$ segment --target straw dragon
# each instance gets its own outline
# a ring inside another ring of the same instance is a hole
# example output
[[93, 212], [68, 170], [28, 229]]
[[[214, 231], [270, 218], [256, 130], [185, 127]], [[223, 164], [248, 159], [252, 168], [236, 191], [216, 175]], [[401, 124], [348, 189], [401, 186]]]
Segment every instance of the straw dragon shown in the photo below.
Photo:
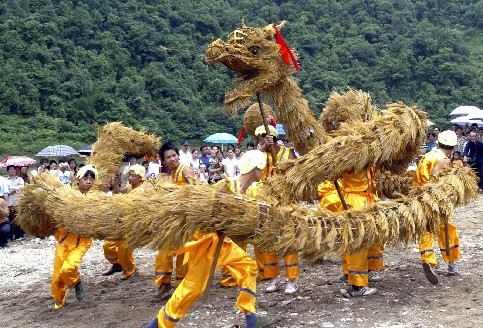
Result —
[[[54, 226], [63, 226], [69, 231], [98, 238], [115, 240], [123, 238], [132, 246], [177, 247], [188, 241], [195, 231], [208, 232], [221, 229], [234, 238], [250, 241], [268, 251], [284, 252], [290, 250], [300, 251], [309, 260], [319, 259], [328, 252], [344, 252], [357, 250], [375, 242], [404, 243], [413, 242], [427, 226], [435, 232], [441, 220], [450, 217], [455, 206], [466, 204], [476, 198], [477, 187], [474, 175], [470, 170], [464, 169], [444, 174], [421, 189], [404, 189], [407, 197], [391, 202], [375, 205], [363, 211], [353, 211], [334, 214], [319, 210], [311, 210], [293, 203], [283, 206], [276, 198], [288, 200], [313, 199], [318, 182], [337, 178], [341, 172], [356, 170], [372, 165], [397, 170], [404, 166], [421, 144], [424, 136], [426, 113], [400, 103], [392, 104], [368, 122], [338, 116], [337, 120], [344, 123], [334, 131], [330, 131], [330, 113], [374, 109], [366, 93], [349, 91], [344, 95], [332, 94], [320, 123], [314, 116], [291, 74], [295, 69], [284, 61], [275, 39], [277, 32], [273, 25], [259, 28], [242, 27], [231, 34], [227, 43], [217, 39], [207, 48], [207, 59], [212, 63], [218, 62], [241, 74], [234, 89], [226, 95], [225, 108], [233, 113], [250, 103], [257, 92], [273, 100], [275, 116], [284, 124], [295, 146], [304, 156], [285, 165], [286, 179], [269, 184], [271, 196], [258, 200], [227, 194], [202, 185], [183, 187], [175, 186], [161, 179], [141, 195], [124, 194], [107, 197], [97, 190], [83, 196], [75, 190], [65, 188], [48, 175], [39, 175], [32, 184], [26, 187], [19, 205], [18, 221], [28, 232], [39, 235], [49, 234]], [[112, 146], [127, 147], [126, 142], [114, 140], [126, 133], [125, 127], [118, 125], [103, 128], [110, 133], [102, 135], [94, 148], [94, 152], [104, 153], [114, 151]], [[143, 133], [129, 130], [129, 139], [146, 141], [147, 146], [138, 142], [131, 148], [152, 149], [159, 143]], [[121, 153], [117, 148], [116, 153], [104, 155], [96, 161], [98, 167], [117, 161]], [[190, 207], [178, 206], [180, 198], [185, 203], [204, 205]], [[338, 161], [344, 165], [334, 165]]]

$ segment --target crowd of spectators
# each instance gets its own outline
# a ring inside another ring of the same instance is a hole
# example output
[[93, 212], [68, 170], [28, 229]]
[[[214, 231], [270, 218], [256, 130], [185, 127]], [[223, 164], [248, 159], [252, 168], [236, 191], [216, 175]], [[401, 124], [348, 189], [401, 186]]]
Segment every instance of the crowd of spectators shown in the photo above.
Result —
[[17, 212], [16, 208], [18, 201], [18, 197], [17, 192], [21, 190], [26, 184], [30, 183], [31, 177], [43, 172], [47, 172], [56, 177], [65, 185], [70, 187], [74, 179], [75, 174], [82, 165], [77, 166], [76, 160], [63, 158], [58, 161], [54, 160], [43, 159], [41, 159], [38, 167], [29, 173], [27, 167], [7, 166], [7, 177], [0, 177], [0, 247], [5, 247], [9, 240], [19, 239], [23, 237], [25, 233], [14, 221]]
[[[479, 187], [481, 192], [483, 188], [483, 127], [479, 128], [477, 124], [475, 123], [468, 127], [470, 128], [456, 125], [452, 125], [451, 130], [454, 131], [457, 137], [457, 145], [450, 159], [453, 167], [461, 167], [466, 165], [472, 168], [477, 174], [479, 178]], [[436, 146], [436, 142], [440, 129], [437, 127], [433, 127], [431, 131], [428, 132], [426, 142], [422, 149], [421, 155], [423, 155], [427, 152], [431, 151]]]

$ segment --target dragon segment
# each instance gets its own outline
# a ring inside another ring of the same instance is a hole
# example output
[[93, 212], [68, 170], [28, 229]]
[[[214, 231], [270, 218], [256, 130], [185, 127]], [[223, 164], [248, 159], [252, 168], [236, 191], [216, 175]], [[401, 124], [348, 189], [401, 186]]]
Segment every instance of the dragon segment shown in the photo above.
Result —
[[401, 173], [418, 153], [420, 147], [424, 141], [427, 115], [423, 110], [400, 103], [387, 104], [384, 111], [379, 111], [372, 103], [369, 94], [349, 89], [345, 94], [332, 93], [318, 123], [294, 77], [296, 63], [293, 57], [287, 57], [291, 52], [281, 37], [279, 30], [285, 23], [281, 24], [255, 28], [245, 26], [232, 32], [226, 42], [219, 39], [210, 44], [206, 53], [207, 60], [211, 63], [221, 63], [231, 70], [240, 74], [233, 88], [225, 97], [225, 111], [233, 114], [250, 103], [257, 93], [273, 101], [275, 118], [285, 126], [288, 137], [302, 157], [296, 160], [285, 161], [280, 169], [287, 172], [284, 177], [277, 177], [269, 184], [272, 196], [288, 201], [304, 200], [311, 201], [317, 199], [317, 185], [323, 181], [337, 179], [345, 172], [353, 172], [369, 167], [375, 167], [396, 173]]
[[278, 25], [270, 25], [258, 28], [243, 26], [230, 34], [227, 42], [218, 39], [211, 43], [206, 52], [206, 58], [209, 63], [221, 63], [231, 70], [241, 75], [236, 79], [234, 89], [225, 96], [225, 113], [234, 114], [250, 105], [257, 93], [275, 103], [275, 117], [283, 124], [295, 147], [301, 154], [305, 154], [311, 149], [326, 142], [328, 138], [327, 134], [318, 122], [304, 97], [303, 93], [292, 76], [297, 66], [295, 58], [278, 31], [286, 22], [282, 22]]

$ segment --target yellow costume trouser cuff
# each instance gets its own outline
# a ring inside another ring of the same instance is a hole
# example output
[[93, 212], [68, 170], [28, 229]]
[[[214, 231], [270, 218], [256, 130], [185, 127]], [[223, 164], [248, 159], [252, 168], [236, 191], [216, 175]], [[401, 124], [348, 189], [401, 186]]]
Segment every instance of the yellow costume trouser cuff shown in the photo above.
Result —
[[346, 255], [347, 260], [348, 280], [348, 284], [358, 286], [368, 286], [368, 264], [367, 255], [368, 249], [364, 249], [358, 252]]
[[104, 255], [107, 260], [112, 264], [119, 264], [122, 268], [124, 277], [129, 277], [135, 272], [136, 266], [134, 259], [133, 253], [133, 249], [127, 247], [127, 244], [123, 241], [105, 241], [103, 245]]
[[383, 258], [384, 246], [382, 245], [380, 246], [373, 246], [368, 249], [367, 257], [368, 263], [368, 270], [371, 271], [382, 271], [383, 269]]
[[[446, 246], [445, 231], [444, 224], [441, 224], [438, 235], [438, 244], [442, 253], [445, 262], [449, 262], [454, 261], [460, 258], [461, 256], [459, 245], [459, 241], [458, 232], [456, 226], [452, 224], [448, 225], [449, 234], [450, 256], [448, 257], [446, 253]], [[425, 232], [420, 238], [419, 249], [421, 256], [421, 260], [430, 263], [434, 267], [437, 263], [437, 262], [433, 247], [434, 247], [434, 235], [429, 232]]]
[[[172, 252], [164, 250], [159, 250], [155, 262], [155, 276], [154, 280], [155, 286], [159, 286], [162, 284], [171, 284], [172, 275], [173, 269], [173, 262], [174, 256]], [[179, 284], [184, 278], [188, 269], [188, 265], [184, 263], [185, 254], [180, 254], [176, 256], [176, 275], [175, 286], [178, 286]]]
[[[278, 263], [278, 256], [274, 253], [256, 253], [256, 258], [259, 270], [260, 270], [260, 276], [261, 280], [271, 279], [280, 275], [280, 269]], [[291, 253], [284, 256], [284, 264], [286, 277], [289, 279], [295, 279], [299, 277], [299, 259], [297, 253]]]

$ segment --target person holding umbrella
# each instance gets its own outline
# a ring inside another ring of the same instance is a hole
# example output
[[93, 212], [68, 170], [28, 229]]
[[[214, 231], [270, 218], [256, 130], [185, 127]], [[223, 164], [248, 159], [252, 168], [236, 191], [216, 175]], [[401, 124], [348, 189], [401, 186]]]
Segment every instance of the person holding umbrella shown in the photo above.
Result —
[[21, 177], [17, 176], [17, 172], [16, 167], [12, 165], [8, 165], [7, 168], [8, 176], [7, 180], [8, 192], [6, 202], [9, 209], [9, 219], [11, 227], [11, 240], [22, 238], [25, 233], [18, 225], [13, 222], [16, 216], [16, 207], [18, 200], [17, 192], [21, 190], [25, 185], [24, 181]]

